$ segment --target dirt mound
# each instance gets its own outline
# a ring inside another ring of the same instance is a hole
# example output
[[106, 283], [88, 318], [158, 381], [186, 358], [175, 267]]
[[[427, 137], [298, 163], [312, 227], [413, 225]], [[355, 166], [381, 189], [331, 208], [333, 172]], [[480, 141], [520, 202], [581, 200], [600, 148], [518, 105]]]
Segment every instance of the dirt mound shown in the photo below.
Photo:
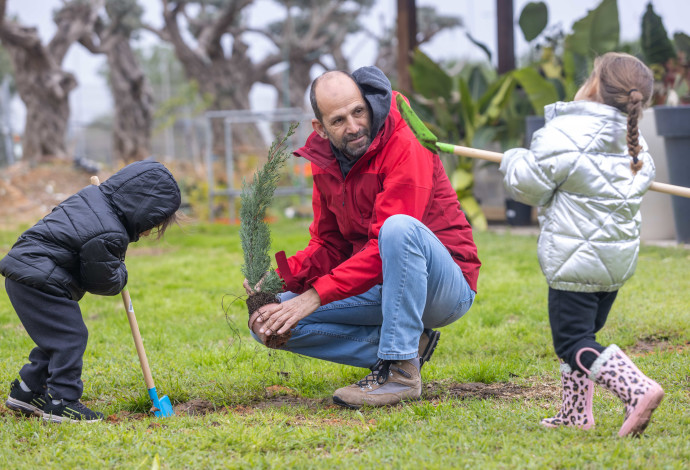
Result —
[[[75, 166], [71, 161], [54, 159], [49, 162], [44, 162], [32, 165], [22, 161], [0, 171], [0, 228], [15, 228], [22, 225], [31, 225], [47, 214], [58, 204], [90, 183], [89, 179], [92, 174]], [[111, 173], [105, 173], [97, 175], [102, 181]]]

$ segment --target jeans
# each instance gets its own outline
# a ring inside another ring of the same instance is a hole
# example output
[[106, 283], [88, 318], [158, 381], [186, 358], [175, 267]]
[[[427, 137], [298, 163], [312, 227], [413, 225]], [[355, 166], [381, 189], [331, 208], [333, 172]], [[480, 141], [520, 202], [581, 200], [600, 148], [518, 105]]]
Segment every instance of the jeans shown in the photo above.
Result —
[[[471, 290], [460, 268], [454, 261], [446, 248], [430, 230], [416, 219], [405, 215], [393, 215], [386, 220], [379, 233], [379, 248], [383, 269], [383, 283], [375, 286], [365, 293], [324, 305], [296, 325], [284, 349], [307, 356], [359, 367], [371, 367], [379, 360], [407, 360], [417, 357], [420, 337], [424, 329], [443, 327], [461, 318], [470, 308], [476, 293]], [[286, 291], [280, 295], [281, 302], [297, 295]]]

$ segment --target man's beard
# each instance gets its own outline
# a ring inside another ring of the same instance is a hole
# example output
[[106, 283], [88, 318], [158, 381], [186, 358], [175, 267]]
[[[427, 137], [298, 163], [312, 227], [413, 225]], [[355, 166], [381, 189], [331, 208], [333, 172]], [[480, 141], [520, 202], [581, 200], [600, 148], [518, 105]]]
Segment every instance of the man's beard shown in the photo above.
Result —
[[[358, 133], [345, 135], [342, 141], [336, 143], [329, 133], [326, 134], [336, 148], [342, 152], [348, 159], [355, 160], [364, 155], [368, 149], [371, 143], [371, 139], [369, 135], [369, 128], [362, 128]], [[356, 140], [364, 135], [365, 139], [362, 143], [354, 146], [349, 143]]]

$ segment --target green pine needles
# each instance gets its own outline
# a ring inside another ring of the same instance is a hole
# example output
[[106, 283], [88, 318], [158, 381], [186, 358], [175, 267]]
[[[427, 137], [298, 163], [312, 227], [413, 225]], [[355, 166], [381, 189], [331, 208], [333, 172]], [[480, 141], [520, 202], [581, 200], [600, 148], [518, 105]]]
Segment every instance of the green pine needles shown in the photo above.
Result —
[[250, 185], [244, 183], [241, 195], [240, 224], [239, 234], [244, 255], [244, 263], [242, 267], [242, 272], [250, 286], [254, 287], [265, 276], [261, 285], [260, 290], [265, 293], [274, 294], [282, 291], [282, 281], [274, 269], [271, 269], [271, 260], [269, 252], [271, 242], [270, 231], [265, 219], [267, 209], [271, 205], [280, 175], [280, 170], [290, 155], [286, 145], [287, 139], [294, 133], [299, 123], [292, 123], [284, 137], [277, 136], [269, 150], [267, 163], [256, 172]]

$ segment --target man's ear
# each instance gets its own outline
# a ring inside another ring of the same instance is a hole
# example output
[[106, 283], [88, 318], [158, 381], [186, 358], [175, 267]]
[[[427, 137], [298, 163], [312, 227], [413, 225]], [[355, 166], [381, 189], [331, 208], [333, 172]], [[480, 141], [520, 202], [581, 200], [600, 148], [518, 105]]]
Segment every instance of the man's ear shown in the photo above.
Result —
[[317, 119], [312, 119], [311, 123], [312, 123], [313, 130], [321, 137], [325, 139], [327, 138], [323, 124]]

